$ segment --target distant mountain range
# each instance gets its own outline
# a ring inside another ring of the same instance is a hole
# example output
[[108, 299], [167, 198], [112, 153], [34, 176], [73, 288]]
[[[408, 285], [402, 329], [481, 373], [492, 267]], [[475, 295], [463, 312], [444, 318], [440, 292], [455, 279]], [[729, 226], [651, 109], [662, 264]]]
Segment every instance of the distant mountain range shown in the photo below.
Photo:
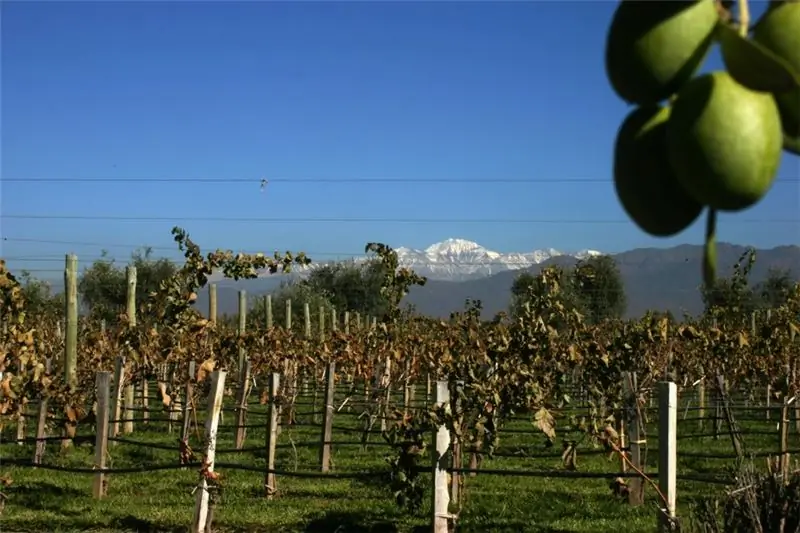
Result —
[[423, 250], [418, 250], [402, 247], [396, 250], [400, 263], [411, 268], [416, 272], [431, 279], [451, 281], [462, 281], [482, 278], [503, 272], [527, 269], [557, 257], [573, 257], [578, 259], [594, 255], [601, 255], [597, 251], [585, 250], [572, 254], [560, 252], [554, 249], [517, 253], [500, 253], [489, 250], [474, 242], [462, 239], [448, 239], [439, 243], [434, 244]]
[[[514, 279], [523, 271], [535, 273], [550, 265], [572, 266], [580, 259], [603, 252], [586, 250], [570, 254], [551, 249], [507, 254], [491, 251], [473, 242], [461, 239], [449, 239], [422, 250], [397, 248], [400, 263], [429, 278], [425, 287], [414, 287], [404, 302], [414, 305], [418, 312], [431, 316], [445, 317], [463, 308], [466, 299], [478, 299], [482, 301], [485, 316], [489, 317], [508, 308], [510, 301], [510, 289]], [[619, 266], [628, 299], [627, 316], [639, 316], [648, 310], [668, 310], [680, 317], [684, 311], [695, 315], [703, 310], [699, 291], [702, 256], [702, 245], [681, 245], [668, 249], [642, 248], [612, 255]], [[293, 277], [305, 275], [301, 272], [293, 275], [274, 275], [236, 282], [229, 280], [216, 280], [218, 287], [218, 313], [223, 314], [236, 314], [238, 306], [238, 289], [245, 289], [251, 297], [272, 291]], [[751, 277], [753, 282], [764, 280], [770, 268], [787, 269], [800, 281], [800, 246], [781, 246], [766, 250], [757, 250], [757, 258]], [[717, 245], [720, 275], [728, 275], [731, 268], [746, 250], [745, 246], [722, 243]], [[207, 291], [201, 291], [197, 303], [199, 310], [207, 310]]]
[[[431, 279], [449, 281], [462, 281], [481, 278], [508, 271], [523, 270], [557, 257], [563, 257], [579, 259], [595, 255], [602, 255], [599, 251], [585, 250], [574, 253], [566, 253], [553, 249], [506, 253], [495, 252], [469, 240], [454, 238], [450, 238], [421, 250], [402, 247], [395, 249], [401, 265], [412, 268], [415, 272]], [[306, 272], [330, 262], [316, 260], [312, 257], [313, 264], [306, 269], [298, 269], [295, 274], [301, 276]], [[366, 259], [363, 257], [353, 257], [354, 261], [359, 262]], [[275, 277], [265, 273], [259, 277], [267, 278]], [[213, 281], [222, 281], [221, 276], [215, 276]]]

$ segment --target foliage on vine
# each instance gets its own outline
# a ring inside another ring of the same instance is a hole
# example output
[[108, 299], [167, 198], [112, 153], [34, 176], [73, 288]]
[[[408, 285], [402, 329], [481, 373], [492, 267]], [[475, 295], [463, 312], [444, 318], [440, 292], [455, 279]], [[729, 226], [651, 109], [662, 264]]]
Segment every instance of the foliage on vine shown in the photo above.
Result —
[[[143, 378], [159, 380], [165, 410], [182, 393], [189, 379], [195, 383], [193, 397], [183, 400], [197, 403], [208, 393], [208, 377], [213, 370], [237, 368], [240, 352], [245, 351], [256, 376], [335, 362], [338, 374], [369, 381], [382, 375], [369, 405], [371, 410], [383, 402], [379, 388], [429, 378], [448, 381], [451, 402], [426, 409], [393, 410], [384, 438], [390, 445], [391, 491], [398, 504], [412, 511], [420, 510], [427, 487], [422, 471], [430, 467], [431, 437], [438, 426], [447, 426], [456, 446], [480, 460], [491, 457], [499, 444], [499, 432], [512, 416], [525, 415], [543, 436], [542, 446], [563, 448], [563, 467], [575, 469], [582, 445], [600, 446], [621, 454], [615, 427], [624, 404], [621, 373], [635, 371], [638, 381], [637, 401], [643, 401], [659, 380], [671, 378], [686, 387], [722, 372], [731, 386], [771, 385], [777, 399], [800, 392], [795, 364], [800, 315], [800, 283], [793, 286], [782, 305], [759, 319], [755, 329], [738, 315], [729, 320], [712, 308], [707, 316], [676, 322], [652, 312], [637, 320], [609, 320], [598, 324], [588, 323], [569, 303], [562, 270], [550, 267], [539, 272], [519, 312], [510, 319], [500, 316], [491, 321], [483, 320], [480, 301], [467, 301], [464, 309], [445, 320], [420, 317], [400, 305], [413, 286], [424, 285], [426, 279], [399, 265], [396, 252], [386, 245], [371, 242], [365, 249], [379, 259], [384, 279], [380, 290], [390, 304], [376, 328], [340, 330], [313, 337], [280, 328], [249, 328], [246, 332], [206, 319], [194, 308], [198, 292], [216, 271], [235, 279], [255, 277], [260, 270], [279, 272], [310, 263], [304, 254], [246, 255], [220, 250], [203, 255], [184, 230], [176, 228], [172, 232], [186, 262], [139, 305], [136, 323], [123, 315], [105, 330], [93, 317], [81, 317], [79, 334], [78, 387], [67, 388], [57, 364], [65, 350], [57, 316], [42, 315], [32, 323], [19, 282], [0, 261], [0, 422], [16, 419], [29, 401], [48, 397], [50, 409], [64, 417], [66, 435], [74, 434], [76, 425], [91, 422], [95, 371], [111, 369], [118, 354], [126, 357], [126, 386]], [[747, 254], [734, 274], [732, 285], [744, 284], [754, 257]], [[574, 403], [575, 383], [589, 408], [562, 414], [562, 409]], [[581, 437], [564, 439], [564, 428], [583, 430]], [[277, 402], [290, 407], [293, 400], [285, 388]], [[192, 455], [188, 441], [179, 445], [185, 461]], [[195, 362], [195, 374], [188, 376], [189, 362]], [[167, 365], [167, 376], [158, 372]]]

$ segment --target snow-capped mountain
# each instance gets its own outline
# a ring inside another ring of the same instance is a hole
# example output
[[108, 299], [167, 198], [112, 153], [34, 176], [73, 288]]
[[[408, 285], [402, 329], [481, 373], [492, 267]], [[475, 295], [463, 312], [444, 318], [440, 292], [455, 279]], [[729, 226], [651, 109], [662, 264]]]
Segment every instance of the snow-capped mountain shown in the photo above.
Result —
[[400, 264], [411, 268], [416, 272], [432, 279], [459, 281], [493, 275], [504, 271], [524, 269], [543, 262], [551, 258], [564, 255], [575, 257], [579, 259], [601, 254], [601, 251], [585, 250], [572, 254], [564, 253], [553, 249], [506, 253], [495, 252], [469, 240], [454, 238], [450, 238], [421, 250], [402, 247], [396, 249]]
[[[462, 281], [489, 276], [510, 270], [521, 270], [543, 262], [556, 256], [569, 256], [581, 259], [602, 254], [598, 251], [584, 250], [574, 253], [566, 253], [553, 249], [505, 253], [495, 252], [469, 240], [454, 238], [450, 238], [438, 243], [433, 244], [422, 250], [400, 247], [395, 249], [400, 265], [411, 268], [417, 273], [431, 279], [451, 281]], [[328, 262], [312, 258], [313, 263], [307, 268], [294, 268], [292, 276], [304, 277], [310, 271]], [[221, 273], [216, 273], [210, 277], [214, 282], [222, 279]], [[356, 262], [364, 261], [365, 257], [353, 257]], [[270, 276], [264, 272], [263, 276]]]

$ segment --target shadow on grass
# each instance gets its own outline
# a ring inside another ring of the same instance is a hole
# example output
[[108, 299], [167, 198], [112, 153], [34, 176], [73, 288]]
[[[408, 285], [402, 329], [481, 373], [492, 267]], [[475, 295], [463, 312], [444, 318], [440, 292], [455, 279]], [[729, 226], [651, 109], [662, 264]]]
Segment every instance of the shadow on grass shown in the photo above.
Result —
[[[545, 526], [537, 526], [533, 525], [528, 522], [516, 522], [512, 523], [504, 523], [500, 525], [489, 523], [479, 526], [458, 527], [459, 533], [485, 533], [488, 531], [495, 533], [575, 533], [571, 530], [554, 528]], [[425, 528], [418, 530], [427, 532], [430, 528]]]
[[114, 520], [111, 525], [114, 529], [122, 531], [127, 531], [139, 533], [186, 533], [186, 527], [167, 527], [163, 525], [157, 525], [149, 521], [140, 519], [130, 515]]
[[306, 533], [397, 533], [399, 530], [396, 525], [388, 521], [378, 520], [372, 515], [364, 513], [353, 513], [331, 512], [310, 521], [303, 530]]
[[159, 452], [162, 450], [154, 450], [152, 449], [129, 445], [129, 449], [125, 450], [124, 454], [130, 463], [136, 465], [144, 465], [151, 464], [159, 458]]
[[[326, 493], [316, 489], [294, 488], [283, 491], [279, 486], [277, 498], [290, 499], [303, 499], [322, 500], [334, 497], [331, 493]], [[338, 501], [346, 500], [351, 501], [360, 501], [367, 498], [362, 494], [335, 492], [335, 499]], [[265, 496], [264, 489], [260, 487], [248, 487], [245, 491], [250, 498], [254, 498], [263, 499]]]
[[365, 474], [363, 477], [359, 477], [351, 479], [351, 484], [354, 488], [361, 487], [367, 488], [375, 490], [376, 489], [384, 490], [388, 492], [391, 481], [391, 475], [388, 465], [381, 465], [362, 469], [361, 471]]
[[38, 509], [43, 510], [50, 507], [58, 507], [60, 510], [68, 500], [80, 499], [85, 497], [85, 493], [76, 489], [61, 486], [47, 482], [29, 482], [16, 485], [12, 485], [11, 488], [6, 490], [11, 501], [16, 505], [29, 509]]
[[[326, 514], [310, 522], [302, 532], [307, 533], [397, 533], [401, 530], [397, 525], [389, 521], [376, 519], [367, 514], [335, 512]], [[561, 529], [544, 526], [536, 526], [528, 522], [517, 521], [500, 523], [485, 522], [479, 525], [466, 527], [458, 525], [457, 531], [465, 533], [518, 533], [522, 532], [537, 533], [573, 533], [569, 530]], [[418, 525], [412, 529], [410, 533], [429, 533], [431, 529], [430, 525]]]
[[[515, 508], [508, 520], [499, 519], [488, 521], [488, 517], [501, 517], [507, 514], [504, 503], [509, 494], [498, 491], [496, 497], [487, 496], [485, 491], [481, 496], [471, 496], [467, 490], [464, 510], [461, 514], [462, 521], [469, 523], [458, 528], [460, 532], [499, 531], [558, 533], [566, 530], [554, 528], [553, 524], [564, 519], [564, 509], [574, 509], [577, 516], [588, 521], [619, 519], [623, 512], [651, 512], [648, 504], [638, 508], [631, 508], [626, 500], [613, 496], [609, 490], [608, 494], [599, 493], [567, 492], [562, 489], [539, 490], [519, 492], [513, 502]], [[525, 514], [525, 509], [529, 509], [527, 519], [519, 514]]]

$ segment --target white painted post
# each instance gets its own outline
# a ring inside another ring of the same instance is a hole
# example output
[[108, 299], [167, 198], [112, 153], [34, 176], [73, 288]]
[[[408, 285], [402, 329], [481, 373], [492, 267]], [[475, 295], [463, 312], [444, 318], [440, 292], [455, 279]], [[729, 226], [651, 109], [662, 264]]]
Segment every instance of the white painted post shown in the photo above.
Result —
[[327, 366], [326, 374], [325, 401], [325, 409], [323, 413], [322, 434], [322, 445], [319, 456], [321, 472], [325, 473], [329, 472], [331, 464], [331, 453], [332, 425], [334, 412], [335, 378], [336, 367], [335, 362], [330, 362]]
[[664, 507], [659, 510], [659, 530], [663, 532], [672, 531], [672, 521], [675, 517], [676, 509], [677, 443], [677, 426], [678, 408], [677, 387], [675, 383], [666, 381], [659, 384], [659, 488], [666, 500]]
[[[433, 533], [448, 533], [450, 516], [449, 511], [450, 499], [446, 460], [450, 446], [450, 434], [447, 426], [443, 424], [438, 427], [435, 437], [435, 446], [433, 450], [433, 503], [432, 507], [433, 517]], [[450, 411], [449, 385], [447, 381], [442, 380], [436, 382], [436, 394], [435, 399], [436, 407], [444, 406], [445, 410]]]
[[[219, 416], [222, 406], [226, 371], [217, 371], [211, 374], [211, 382], [208, 400], [208, 416], [205, 427], [206, 447], [204, 457], [208, 472], [213, 472], [214, 468], [217, 432], [219, 423]], [[191, 533], [206, 533], [209, 516], [209, 497], [207, 479], [202, 474], [197, 488], [195, 514]]]
[[272, 499], [275, 495], [277, 491], [276, 475], [272, 472], [275, 468], [275, 461], [279, 424], [279, 409], [276, 400], [280, 386], [280, 374], [276, 373], [271, 373], [268, 387], [269, 401], [269, 413], [267, 421], [266, 434], [267, 470], [264, 483], [265, 489], [265, 495], [267, 499]]

